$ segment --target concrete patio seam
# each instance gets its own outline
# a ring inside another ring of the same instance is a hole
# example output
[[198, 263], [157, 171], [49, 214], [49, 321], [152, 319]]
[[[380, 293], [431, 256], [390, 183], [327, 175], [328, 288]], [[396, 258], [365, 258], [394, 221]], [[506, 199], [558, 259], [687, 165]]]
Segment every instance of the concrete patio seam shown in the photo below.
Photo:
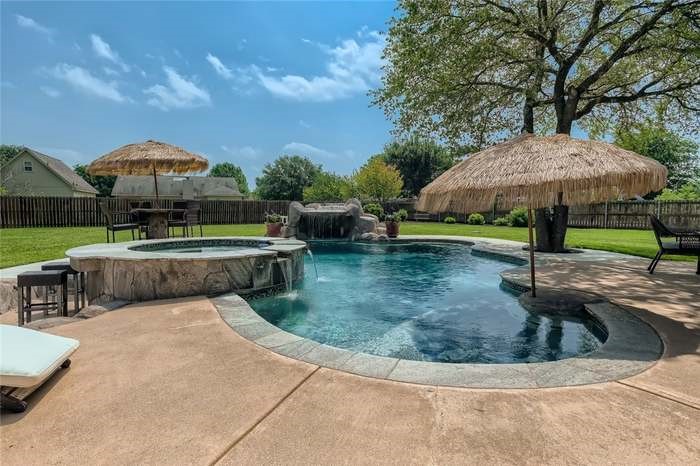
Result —
[[677, 398], [670, 395], [658, 393], [649, 389], [646, 389], [636, 385], [622, 381], [615, 381], [615, 382], [626, 387], [638, 390], [652, 395], [669, 401], [674, 402], [693, 409], [700, 411], [700, 407], [690, 402], [685, 401]]
[[212, 466], [218, 463], [234, 448], [271, 414], [313, 376], [317, 373], [321, 366], [317, 366], [314, 370], [306, 376], [297, 384], [283, 397], [277, 402], [258, 419], [241, 435], [237, 438], [216, 457], [213, 461], [209, 463]]

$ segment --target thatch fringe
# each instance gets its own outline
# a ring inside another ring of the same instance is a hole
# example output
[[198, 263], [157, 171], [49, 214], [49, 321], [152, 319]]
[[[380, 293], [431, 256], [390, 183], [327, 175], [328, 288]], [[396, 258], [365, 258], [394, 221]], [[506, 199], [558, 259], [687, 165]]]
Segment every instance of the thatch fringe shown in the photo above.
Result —
[[556, 205], [559, 192], [563, 194], [563, 203], [567, 205], [586, 204], [636, 196], [663, 189], [666, 184], [667, 171], [664, 166], [651, 159], [604, 142], [579, 140], [566, 135], [542, 136], [525, 134], [472, 155], [444, 173], [423, 189], [417, 206], [418, 210], [432, 212], [469, 212], [490, 210], [498, 196], [498, 207], [506, 209], [519, 206], [535, 208]]
[[208, 168], [208, 161], [203, 157], [189, 152], [179, 147], [156, 141], [150, 140], [143, 143], [125, 145], [99, 158], [91, 163], [88, 168], [88, 172], [93, 175], [152, 175], [154, 166], [158, 174], [166, 174], [171, 173], [180, 174], [200, 172]]

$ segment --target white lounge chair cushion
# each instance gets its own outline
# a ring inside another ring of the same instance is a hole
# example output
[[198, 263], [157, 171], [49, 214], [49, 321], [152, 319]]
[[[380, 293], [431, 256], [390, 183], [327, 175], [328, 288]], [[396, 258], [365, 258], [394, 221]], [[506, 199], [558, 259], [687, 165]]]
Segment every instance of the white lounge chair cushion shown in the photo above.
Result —
[[40, 384], [54, 372], [79, 346], [80, 341], [11, 325], [0, 325], [0, 385], [10, 387], [30, 387]]

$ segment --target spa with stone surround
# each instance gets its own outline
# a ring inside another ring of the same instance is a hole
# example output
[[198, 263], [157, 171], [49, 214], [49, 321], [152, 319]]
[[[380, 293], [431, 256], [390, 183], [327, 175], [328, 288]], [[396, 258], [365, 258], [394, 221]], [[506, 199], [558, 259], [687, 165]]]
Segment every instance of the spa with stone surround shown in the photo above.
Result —
[[306, 244], [299, 240], [261, 237], [224, 237], [200, 239], [172, 239], [157, 241], [137, 241], [113, 244], [98, 244], [74, 248], [66, 252], [73, 268], [88, 275], [87, 295], [90, 302], [104, 302], [113, 300], [142, 301], [200, 295], [215, 295], [228, 292], [243, 294], [286, 287], [302, 278], [304, 273], [304, 256]]

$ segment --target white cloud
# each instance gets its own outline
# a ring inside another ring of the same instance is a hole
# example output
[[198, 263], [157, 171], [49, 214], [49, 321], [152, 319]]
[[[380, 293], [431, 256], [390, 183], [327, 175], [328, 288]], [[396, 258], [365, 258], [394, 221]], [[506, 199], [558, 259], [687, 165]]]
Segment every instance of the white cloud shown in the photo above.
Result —
[[[361, 30], [358, 34], [358, 40], [352, 39], [343, 40], [337, 47], [329, 47], [321, 44], [317, 44], [325, 54], [329, 55], [329, 60], [326, 66], [326, 74], [321, 76], [306, 77], [297, 75], [287, 75], [280, 77], [275, 77], [258, 72], [258, 78], [262, 86], [276, 96], [287, 99], [301, 101], [326, 102], [349, 97], [356, 94], [365, 92], [378, 83], [381, 77], [381, 68], [383, 64], [382, 56], [385, 40], [377, 31], [368, 32]], [[313, 44], [309, 39], [301, 39], [305, 42]]]
[[218, 75], [225, 79], [229, 80], [234, 77], [233, 71], [224, 65], [219, 58], [215, 56], [208, 52], [206, 59], [211, 65], [214, 69]]
[[167, 78], [167, 85], [157, 84], [144, 90], [144, 93], [152, 96], [146, 103], [166, 111], [175, 108], [181, 109], [188, 108], [193, 108], [212, 104], [210, 95], [206, 89], [198, 87], [193, 80], [189, 80], [179, 74], [172, 67], [164, 66], [163, 69]]
[[57, 98], [61, 96], [61, 92], [54, 88], [49, 86], [40, 86], [40, 89], [43, 93], [52, 98]]
[[119, 75], [119, 72], [109, 67], [103, 67], [102, 69], [104, 73], [105, 74], [109, 76], [115, 76]]
[[47, 27], [40, 24], [31, 18], [20, 15], [15, 15], [18, 25], [25, 28], [29, 29], [44, 35], [50, 40], [51, 40], [54, 32], [53, 29]]
[[235, 147], [229, 147], [225, 145], [221, 145], [221, 149], [229, 155], [238, 158], [255, 159], [262, 155], [262, 150], [258, 149], [251, 146]]
[[129, 100], [121, 94], [117, 88], [117, 83], [114, 81], [106, 81], [94, 76], [87, 70], [81, 67], [63, 63], [55, 66], [50, 72], [54, 77], [64, 81], [76, 89], [87, 94], [121, 103]]
[[330, 159], [337, 158], [337, 154], [316, 147], [309, 144], [296, 142], [292, 142], [283, 146], [282, 150], [292, 155], [303, 155], [312, 158], [319, 158]]
[[307, 128], [311, 128], [311, 124], [305, 121], [300, 119], [298, 123], [300, 126], [309, 129]]
[[92, 34], [90, 35], [93, 51], [100, 57], [110, 61], [121, 68], [125, 72], [129, 72], [130, 68], [121, 58], [117, 52], [97, 34]]

